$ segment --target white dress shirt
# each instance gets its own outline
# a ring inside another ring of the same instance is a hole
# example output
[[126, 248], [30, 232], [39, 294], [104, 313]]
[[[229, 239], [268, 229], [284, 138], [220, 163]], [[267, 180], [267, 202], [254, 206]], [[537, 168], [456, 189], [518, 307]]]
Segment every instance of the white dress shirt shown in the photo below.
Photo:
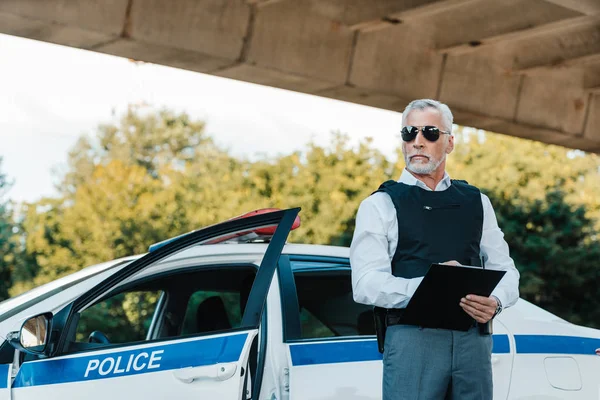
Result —
[[[390, 197], [387, 193], [378, 192], [363, 200], [358, 209], [354, 234], [350, 250], [350, 258], [352, 273], [353, 294], [355, 302], [387, 308], [405, 308], [423, 278], [402, 278], [393, 276], [391, 262], [396, 250], [398, 239], [398, 223], [396, 210]], [[491, 295], [498, 297], [504, 308], [510, 307], [519, 299], [518, 285], [520, 276], [509, 253], [509, 249], [502, 232], [498, 226], [495, 214], [489, 198], [482, 193], [481, 195], [483, 210], [483, 228], [480, 246], [480, 254], [483, 258], [486, 269], [503, 270], [507, 272]], [[409, 185], [415, 185], [427, 190], [432, 190], [405, 169], [400, 178], [399, 182]], [[434, 191], [444, 191], [451, 186], [450, 178], [446, 172], [444, 176]], [[445, 262], [450, 260], [439, 260]]]

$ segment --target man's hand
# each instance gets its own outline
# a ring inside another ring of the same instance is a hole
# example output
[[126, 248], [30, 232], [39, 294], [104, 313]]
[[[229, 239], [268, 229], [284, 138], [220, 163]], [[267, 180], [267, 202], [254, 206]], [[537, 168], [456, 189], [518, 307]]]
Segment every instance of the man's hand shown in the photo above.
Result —
[[465, 311], [468, 314], [480, 323], [486, 323], [491, 320], [494, 315], [498, 305], [496, 298], [492, 297], [485, 297], [474, 295], [467, 295], [466, 298], [461, 299], [460, 305]]
[[441, 263], [443, 265], [444, 265], [461, 266], [462, 264], [461, 265], [458, 261], [454, 260], [451, 260], [453, 261], [449, 261]]
[[[467, 295], [466, 298], [461, 298], [460, 306], [472, 317], [479, 323], [486, 323], [492, 319], [498, 306], [497, 298], [493, 297], [484, 297], [476, 295]], [[462, 265], [457, 261], [451, 260], [440, 264], [458, 266]]]

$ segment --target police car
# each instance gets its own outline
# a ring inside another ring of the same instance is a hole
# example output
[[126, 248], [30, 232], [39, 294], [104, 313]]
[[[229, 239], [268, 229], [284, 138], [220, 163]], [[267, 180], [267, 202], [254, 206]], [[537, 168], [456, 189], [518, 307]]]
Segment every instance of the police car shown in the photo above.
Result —
[[[380, 400], [382, 365], [374, 334], [371, 308], [352, 301], [348, 248], [328, 246], [285, 244], [289, 231], [299, 225], [298, 209], [254, 213], [153, 245], [148, 253], [95, 265], [0, 303], [0, 399], [168, 399], [316, 399]], [[494, 322], [493, 370], [495, 399], [600, 399], [600, 331], [573, 325], [521, 299], [516, 305], [500, 314]], [[119, 326], [121, 319], [131, 322]]]

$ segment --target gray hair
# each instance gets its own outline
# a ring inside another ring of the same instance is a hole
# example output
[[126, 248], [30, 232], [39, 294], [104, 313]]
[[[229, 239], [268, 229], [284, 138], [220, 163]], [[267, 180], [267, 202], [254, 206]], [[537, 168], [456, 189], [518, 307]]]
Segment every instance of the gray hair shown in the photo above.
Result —
[[453, 123], [453, 115], [449, 107], [445, 104], [435, 100], [429, 99], [418, 99], [420, 100], [415, 100], [409, 103], [402, 113], [402, 126], [406, 126], [406, 120], [409, 113], [414, 110], [420, 110], [422, 111], [428, 108], [432, 108], [440, 112], [444, 126], [443, 129], [451, 132]]

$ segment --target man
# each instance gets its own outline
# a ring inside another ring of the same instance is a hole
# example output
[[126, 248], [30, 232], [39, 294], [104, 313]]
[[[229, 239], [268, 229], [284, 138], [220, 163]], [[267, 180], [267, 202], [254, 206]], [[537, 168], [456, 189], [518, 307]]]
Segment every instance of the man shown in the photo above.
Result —
[[[415, 100], [405, 108], [402, 118], [402, 146], [406, 167], [398, 182], [388, 181], [375, 193], [362, 202], [357, 213], [355, 230], [350, 252], [354, 301], [386, 309], [386, 333], [383, 360], [383, 399], [438, 399], [483, 400], [492, 399], [493, 392], [491, 362], [492, 338], [486, 324], [503, 309], [513, 305], [518, 299], [519, 274], [509, 254], [508, 246], [499, 227], [489, 198], [464, 181], [452, 181], [445, 171], [446, 157], [455, 148], [452, 133], [453, 115], [446, 105], [433, 100]], [[481, 266], [483, 261], [487, 269], [506, 270], [505, 275], [490, 297], [467, 295], [459, 305], [475, 320], [468, 332], [426, 328], [399, 324], [399, 317], [432, 263]]]

